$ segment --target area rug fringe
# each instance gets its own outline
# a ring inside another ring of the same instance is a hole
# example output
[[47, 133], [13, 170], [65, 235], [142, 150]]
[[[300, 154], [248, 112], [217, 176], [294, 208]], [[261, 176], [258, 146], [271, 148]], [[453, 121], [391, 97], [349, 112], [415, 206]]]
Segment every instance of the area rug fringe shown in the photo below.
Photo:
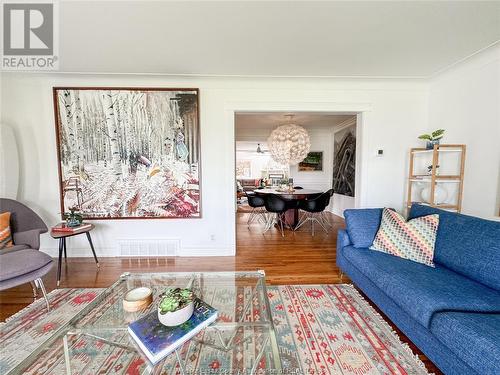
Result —
[[[397, 341], [407, 353], [409, 353], [417, 365], [421, 368], [427, 371], [425, 364], [420, 360], [419, 356], [414, 353], [411, 348], [408, 344], [402, 341], [398, 334], [388, 323], [368, 302], [359, 292], [354, 286], [353, 284], [343, 284], [351, 290], [355, 296], [359, 298], [360, 304], [362, 304], [364, 308], [372, 310], [373, 316], [377, 319], [380, 326], [385, 328], [387, 332], [389, 332], [393, 339]], [[436, 375], [433, 373], [429, 373], [429, 375]]]

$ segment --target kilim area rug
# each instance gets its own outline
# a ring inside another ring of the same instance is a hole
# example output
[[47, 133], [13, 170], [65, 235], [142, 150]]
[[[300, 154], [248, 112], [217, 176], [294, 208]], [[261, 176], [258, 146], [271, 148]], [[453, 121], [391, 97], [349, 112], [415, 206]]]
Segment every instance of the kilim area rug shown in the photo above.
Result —
[[[360, 295], [351, 285], [288, 285], [267, 287], [284, 373], [313, 375], [340, 374], [428, 374], [423, 364], [397, 336], [390, 327]], [[42, 342], [46, 340], [60, 327], [66, 323], [100, 293], [103, 289], [58, 289], [50, 293], [52, 312], [46, 313], [43, 300], [38, 300], [0, 325], [0, 374], [4, 374], [14, 367]], [[73, 345], [76, 367], [74, 374], [142, 374], [147, 365], [141, 355], [118, 348], [107, 349], [104, 343], [97, 341], [86, 341], [80, 338]], [[30, 374], [66, 374], [62, 343], [60, 339], [48, 350], [40, 355], [34, 365], [24, 373]], [[216, 352], [198, 353], [195, 346], [187, 343], [188, 357], [192, 363], [203, 363], [213, 370], [209, 374], [230, 374], [224, 370], [224, 360]], [[174, 355], [172, 360], [167, 362], [154, 374], [180, 374]], [[97, 363], [88, 363], [90, 351], [98, 359]], [[190, 374], [202, 374], [192, 366]], [[104, 314], [106, 309], [99, 307], [99, 314]]]

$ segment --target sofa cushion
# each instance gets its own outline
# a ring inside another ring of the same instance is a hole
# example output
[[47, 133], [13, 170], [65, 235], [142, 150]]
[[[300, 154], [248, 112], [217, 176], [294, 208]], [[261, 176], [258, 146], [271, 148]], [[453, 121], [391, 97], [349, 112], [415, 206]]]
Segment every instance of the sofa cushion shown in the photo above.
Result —
[[430, 328], [432, 333], [446, 346], [465, 362], [480, 374], [500, 374], [500, 314], [488, 314], [453, 312], [442, 312], [435, 314], [432, 320]]
[[434, 259], [435, 263], [439, 263], [461, 274], [495, 289], [500, 290], [500, 234], [500, 222], [486, 220], [461, 214], [453, 213], [427, 206], [414, 204], [410, 212], [410, 218], [418, 217], [436, 213], [440, 215], [440, 222], [437, 235]]
[[359, 248], [366, 248], [372, 245], [374, 239], [380, 225], [383, 209], [379, 208], [374, 209], [348, 209], [344, 211], [344, 215], [346, 223], [346, 229], [352, 242], [354, 247]]
[[3, 255], [12, 252], [13, 252], [25, 249], [29, 249], [30, 247], [26, 245], [22, 244], [20, 245], [14, 245], [10, 247], [3, 249], [2, 248], [1, 255]]
[[10, 219], [11, 213], [9, 212], [3, 212], [5, 213], [0, 213], [0, 250], [6, 248], [11, 247], [13, 244], [10, 225]]
[[439, 223], [439, 215], [431, 215], [415, 218], [409, 221], [395, 211], [384, 208], [380, 227], [370, 249], [379, 251], [434, 267], [433, 258], [437, 230]]
[[0, 255], [1, 268], [0, 277], [0, 281], [8, 280], [37, 270], [52, 262], [52, 258], [48, 255], [37, 250], [25, 249]]
[[491, 312], [500, 313], [500, 292], [487, 287], [439, 265], [433, 268], [414, 262], [383, 253], [372, 251], [368, 249], [358, 249], [351, 246], [342, 249], [342, 254], [357, 268], [363, 273], [389, 297], [411, 316], [425, 327], [429, 327], [433, 314], [442, 311], [460, 311]]

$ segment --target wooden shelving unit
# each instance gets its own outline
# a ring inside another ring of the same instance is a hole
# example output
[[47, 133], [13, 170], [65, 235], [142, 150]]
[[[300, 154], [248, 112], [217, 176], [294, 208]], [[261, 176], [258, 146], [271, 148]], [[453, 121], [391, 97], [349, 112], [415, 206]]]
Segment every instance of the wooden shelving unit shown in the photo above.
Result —
[[[441, 145], [435, 145], [433, 149], [417, 148], [410, 149], [410, 161], [408, 177], [408, 184], [407, 207], [409, 209], [412, 203], [421, 203], [431, 205], [429, 206], [461, 212], [463, 188], [466, 146], [459, 144], [443, 144]], [[435, 204], [435, 186], [439, 183], [451, 183], [458, 184], [456, 203], [452, 204]], [[459, 166], [458, 174], [454, 175], [437, 175], [437, 166], [440, 166], [440, 153], [450, 153], [453, 152], [460, 153]], [[414, 174], [415, 156], [419, 154], [427, 154], [432, 155], [432, 169], [430, 174]], [[416, 182], [421, 183], [430, 183], [430, 202], [412, 201], [414, 185]]]

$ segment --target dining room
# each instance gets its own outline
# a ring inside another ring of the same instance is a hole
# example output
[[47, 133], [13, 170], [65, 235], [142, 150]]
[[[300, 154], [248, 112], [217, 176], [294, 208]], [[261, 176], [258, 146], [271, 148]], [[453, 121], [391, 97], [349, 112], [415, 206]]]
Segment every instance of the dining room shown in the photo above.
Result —
[[328, 242], [335, 223], [341, 221], [341, 211], [355, 206], [356, 162], [356, 115], [347, 113], [290, 112], [244, 112], [235, 114], [235, 145], [237, 228], [237, 236], [260, 241], [278, 240], [284, 243], [293, 243], [295, 247], [303, 241]]

